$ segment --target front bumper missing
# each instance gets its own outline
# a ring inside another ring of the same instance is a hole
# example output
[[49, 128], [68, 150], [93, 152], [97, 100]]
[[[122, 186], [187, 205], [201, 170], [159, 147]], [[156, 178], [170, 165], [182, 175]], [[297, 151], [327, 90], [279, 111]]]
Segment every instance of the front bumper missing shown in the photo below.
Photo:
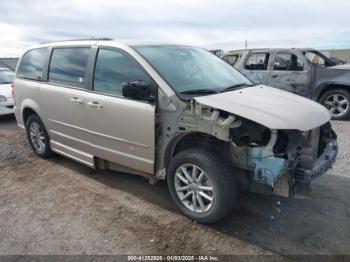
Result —
[[304, 163], [302, 161], [297, 164], [295, 172], [296, 181], [299, 183], [309, 183], [313, 180], [317, 178], [327, 172], [327, 170], [331, 168], [335, 161], [338, 153], [337, 137], [335, 133], [329, 125], [321, 129], [322, 134], [321, 138], [326, 145], [323, 150], [323, 151], [319, 156], [313, 163], [311, 167], [306, 168]]
[[260, 157], [256, 154], [260, 151], [257, 149], [252, 150], [253, 156], [252, 160], [255, 165], [255, 171], [252, 177], [252, 180], [254, 187], [251, 186], [251, 191], [256, 191], [255, 187], [259, 184], [271, 189], [272, 188], [273, 193], [281, 196], [288, 197], [291, 192], [295, 192], [296, 187], [301, 184], [308, 184], [313, 180], [324, 174], [331, 168], [335, 161], [338, 153], [337, 137], [329, 123], [311, 132], [309, 138], [302, 136], [304, 138], [295, 138], [295, 143], [293, 147], [291, 147], [291, 156], [289, 160], [282, 159], [271, 155], [267, 157]]

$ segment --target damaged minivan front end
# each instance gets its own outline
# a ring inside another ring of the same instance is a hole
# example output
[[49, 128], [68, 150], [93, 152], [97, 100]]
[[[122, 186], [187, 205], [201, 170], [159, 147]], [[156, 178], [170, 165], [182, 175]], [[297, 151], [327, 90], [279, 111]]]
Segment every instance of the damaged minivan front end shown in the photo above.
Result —
[[[257, 86], [220, 94], [197, 97], [193, 99], [190, 105], [181, 115], [178, 121], [177, 128], [179, 132], [204, 134], [226, 142], [217, 146], [211, 145], [214, 150], [219, 152], [236, 170], [237, 179], [243, 187], [253, 192], [266, 193], [272, 193], [283, 196], [287, 196], [294, 192], [298, 185], [308, 183], [326, 172], [334, 163], [338, 152], [337, 137], [329, 122], [329, 115], [324, 108], [313, 102], [309, 105], [309, 100], [297, 97], [276, 89], [265, 86]], [[292, 106], [295, 114], [289, 114], [283, 110], [276, 110], [281, 103], [287, 111]], [[308, 107], [308, 114], [303, 116], [294, 111], [301, 111]], [[304, 118], [301, 123], [298, 118]], [[250, 95], [255, 92], [255, 96]]]
[[[264, 128], [265, 127], [248, 128], [249, 131], [239, 138], [232, 136], [232, 145], [231, 149], [232, 159], [232, 165], [247, 171], [246, 187], [251, 191], [261, 193], [274, 193], [274, 194], [287, 197], [290, 193], [294, 193], [296, 188], [301, 184], [309, 183], [314, 179], [325, 173], [332, 165], [335, 161], [338, 149], [337, 145], [336, 136], [328, 122], [320, 127], [308, 131], [290, 130], [280, 130]], [[241, 130], [232, 129], [231, 133], [236, 134], [241, 132]], [[254, 140], [260, 134], [259, 140]], [[252, 124], [247, 121], [248, 126]], [[242, 125], [245, 125], [244, 120]]]
[[191, 218], [203, 223], [212, 223], [221, 219], [233, 208], [238, 189], [246, 189], [253, 192], [274, 194], [286, 197], [294, 193], [299, 184], [307, 184], [327, 171], [335, 161], [338, 150], [336, 136], [330, 125], [330, 114], [323, 106], [313, 101], [294, 94], [264, 85], [256, 85], [222, 60], [202, 49], [188, 46], [141, 46], [135, 48], [157, 72], [155, 77], [163, 88], [159, 90], [156, 112], [156, 160], [155, 167], [156, 179], [166, 179], [170, 194], [181, 211]]

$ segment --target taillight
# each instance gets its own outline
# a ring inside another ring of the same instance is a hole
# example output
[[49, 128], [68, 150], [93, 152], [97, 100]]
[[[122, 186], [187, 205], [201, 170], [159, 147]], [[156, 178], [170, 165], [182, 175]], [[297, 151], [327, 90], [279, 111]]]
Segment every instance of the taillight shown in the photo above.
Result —
[[14, 100], [14, 92], [15, 86], [13, 81], [11, 84], [12, 92], [12, 96]]

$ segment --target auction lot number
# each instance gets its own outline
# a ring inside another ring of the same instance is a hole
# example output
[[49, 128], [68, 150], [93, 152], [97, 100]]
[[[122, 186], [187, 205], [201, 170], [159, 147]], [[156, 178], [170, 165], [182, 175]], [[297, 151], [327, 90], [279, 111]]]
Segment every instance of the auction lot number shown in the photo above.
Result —
[[214, 256], [205, 256], [207, 255], [200, 256], [202, 255], [196, 256], [175, 256], [177, 255], [169, 256], [158, 256], [151, 255], [147, 256], [128, 256], [128, 261], [217, 261], [219, 260], [218, 257]]

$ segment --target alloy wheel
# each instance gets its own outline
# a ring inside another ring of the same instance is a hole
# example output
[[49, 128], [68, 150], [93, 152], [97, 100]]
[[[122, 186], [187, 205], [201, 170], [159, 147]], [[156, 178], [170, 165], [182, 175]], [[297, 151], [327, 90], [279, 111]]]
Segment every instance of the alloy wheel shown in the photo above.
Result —
[[207, 174], [199, 167], [193, 164], [182, 164], [177, 170], [174, 177], [174, 183], [176, 192], [178, 197], [184, 206], [191, 211], [201, 213], [208, 211], [212, 205], [215, 197], [214, 190], [211, 182]]
[[336, 117], [337, 118], [341, 117], [347, 113], [349, 109], [349, 103], [348, 98], [343, 95], [338, 93], [334, 93], [329, 95], [325, 98], [323, 105], [329, 110], [329, 111], [332, 117]]
[[41, 153], [45, 151], [46, 144], [46, 140], [44, 134], [44, 133], [39, 123], [35, 122], [31, 122], [29, 129], [30, 137], [32, 143], [35, 149], [38, 153]]

